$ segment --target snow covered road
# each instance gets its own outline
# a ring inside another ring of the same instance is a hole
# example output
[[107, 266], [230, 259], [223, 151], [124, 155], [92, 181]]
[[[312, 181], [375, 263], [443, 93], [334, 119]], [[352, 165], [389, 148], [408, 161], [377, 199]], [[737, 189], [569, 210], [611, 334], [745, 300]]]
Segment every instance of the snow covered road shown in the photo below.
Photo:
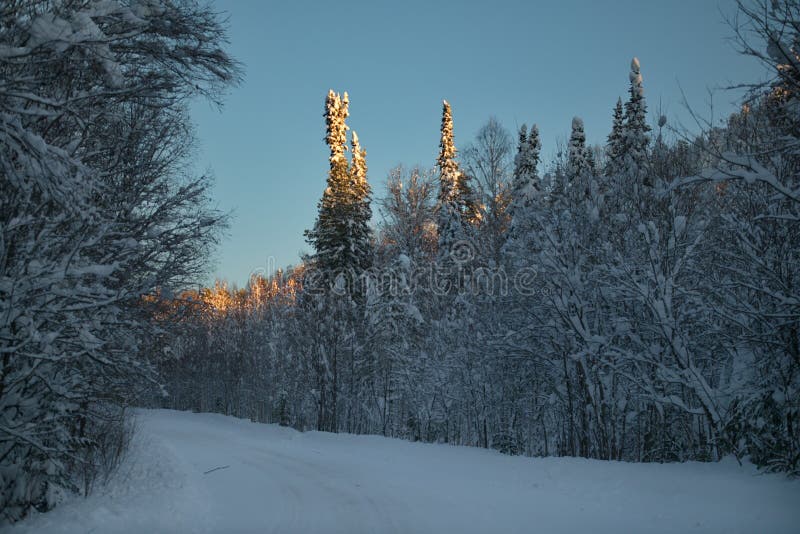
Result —
[[642, 532], [665, 533], [795, 533], [800, 525], [800, 483], [777, 475], [763, 475], [730, 459], [718, 464], [632, 464], [560, 458], [536, 459], [506, 456], [480, 449], [414, 443], [378, 437], [310, 432], [305, 434], [277, 426], [256, 424], [219, 415], [150, 410], [138, 413], [139, 434], [130, 457], [110, 486], [85, 500], [72, 500], [49, 514], [40, 515], [9, 530], [14, 533], [180, 533], [187, 532], [252, 533], [503, 533]]

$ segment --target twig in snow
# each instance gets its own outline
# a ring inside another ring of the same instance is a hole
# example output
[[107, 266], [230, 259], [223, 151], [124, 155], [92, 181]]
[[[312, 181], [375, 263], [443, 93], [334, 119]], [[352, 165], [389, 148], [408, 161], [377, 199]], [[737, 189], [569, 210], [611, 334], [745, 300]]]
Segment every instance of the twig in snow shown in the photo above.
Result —
[[208, 474], [215, 471], [225, 469], [230, 467], [229, 465], [225, 465], [223, 466], [219, 466], [204, 472], [203, 475]]

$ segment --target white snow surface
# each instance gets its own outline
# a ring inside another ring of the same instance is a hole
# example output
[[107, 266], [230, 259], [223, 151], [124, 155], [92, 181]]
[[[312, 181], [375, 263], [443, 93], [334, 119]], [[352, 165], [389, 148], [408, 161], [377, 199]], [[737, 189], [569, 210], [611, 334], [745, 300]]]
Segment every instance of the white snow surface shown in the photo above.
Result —
[[719, 463], [637, 464], [565, 458], [536, 459], [506, 456], [482, 449], [418, 443], [380, 437], [298, 431], [212, 414], [197, 414], [164, 410], [142, 410], [137, 413], [139, 431], [130, 455], [113, 481], [86, 499], [74, 498], [49, 513], [38, 515], [8, 529], [12, 533], [186, 533], [199, 532], [244, 533], [598, 533], [642, 532], [655, 533], [797, 533], [800, 521], [800, 483], [778, 475], [760, 475], [752, 465], [741, 466], [732, 458]]

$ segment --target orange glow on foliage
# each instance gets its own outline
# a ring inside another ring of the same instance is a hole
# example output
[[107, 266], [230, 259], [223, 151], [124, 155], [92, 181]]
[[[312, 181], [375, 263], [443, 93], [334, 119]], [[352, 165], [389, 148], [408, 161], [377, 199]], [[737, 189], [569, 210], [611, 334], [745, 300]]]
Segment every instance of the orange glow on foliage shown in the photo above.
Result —
[[154, 307], [153, 317], [157, 320], [179, 321], [184, 318], [202, 316], [212, 320], [216, 317], [229, 314], [252, 312], [278, 305], [290, 305], [294, 303], [302, 287], [301, 279], [304, 268], [301, 266], [288, 273], [281, 271], [270, 277], [259, 275], [252, 275], [247, 287], [239, 289], [230, 286], [224, 281], [216, 280], [213, 287], [204, 287], [197, 290], [189, 290], [169, 299], [165, 298], [159, 293], [142, 297], [145, 303]]

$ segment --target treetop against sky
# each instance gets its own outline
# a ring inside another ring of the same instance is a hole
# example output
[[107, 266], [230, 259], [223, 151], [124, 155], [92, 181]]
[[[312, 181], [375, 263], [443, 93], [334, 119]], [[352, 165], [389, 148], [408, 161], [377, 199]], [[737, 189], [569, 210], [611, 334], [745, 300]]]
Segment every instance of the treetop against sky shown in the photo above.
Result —
[[[613, 107], [619, 97], [626, 98], [630, 58], [640, 57], [651, 124], [663, 113], [672, 125], [697, 129], [683, 106], [683, 96], [704, 117], [712, 116], [708, 90], [762, 77], [759, 64], [738, 54], [729, 40], [732, 33], [724, 18], [736, 12], [734, 2], [635, 2], [631, 1], [501, 2], [349, 2], [332, 10], [328, 4], [219, 0], [214, 7], [230, 16], [231, 53], [246, 65], [245, 83], [232, 91], [221, 112], [201, 102], [192, 109], [200, 141], [196, 165], [203, 170], [210, 167], [217, 179], [215, 194], [220, 208], [234, 211], [235, 218], [219, 252], [214, 275], [242, 285], [253, 271], [263, 272], [299, 262], [299, 252], [309, 252], [302, 233], [313, 225], [317, 202], [325, 187], [327, 160], [322, 112], [327, 90], [347, 91], [351, 99], [349, 125], [357, 131], [366, 154], [374, 197], [383, 196], [388, 171], [397, 164], [433, 166], [437, 152], [441, 103], [446, 98], [453, 107], [456, 146], [463, 148], [492, 115], [514, 134], [523, 123], [540, 126], [543, 164], [553, 158], [558, 140], [566, 142], [574, 115], [583, 118], [588, 144], [604, 143], [611, 129]], [[733, 110], [742, 91], [717, 91], [714, 96], [713, 116], [719, 120]]]

